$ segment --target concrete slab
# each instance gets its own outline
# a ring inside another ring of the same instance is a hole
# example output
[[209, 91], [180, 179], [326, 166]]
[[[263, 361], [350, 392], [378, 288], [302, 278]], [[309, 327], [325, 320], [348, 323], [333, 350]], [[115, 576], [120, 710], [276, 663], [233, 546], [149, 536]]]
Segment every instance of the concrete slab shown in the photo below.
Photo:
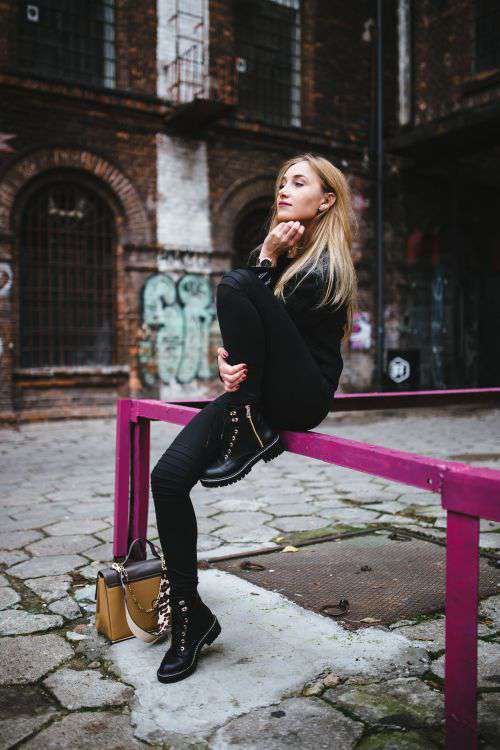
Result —
[[217, 615], [223, 631], [211, 647], [203, 647], [196, 672], [181, 682], [167, 685], [157, 682], [156, 672], [166, 647], [164, 643], [152, 647], [134, 639], [112, 645], [109, 650], [109, 659], [122, 680], [135, 687], [135, 698], [132, 704], [132, 723], [136, 725], [135, 736], [146, 741], [164, 740], [188, 732], [191, 739], [204, 739], [232, 719], [260, 707], [268, 706], [303, 689], [304, 684], [326, 670], [344, 677], [357, 675], [394, 677], [422, 674], [428, 669], [429, 658], [424, 649], [413, 646], [407, 638], [393, 632], [370, 628], [354, 633], [343, 630], [335, 621], [304, 609], [273, 591], [267, 591], [222, 570], [199, 570], [201, 596]]

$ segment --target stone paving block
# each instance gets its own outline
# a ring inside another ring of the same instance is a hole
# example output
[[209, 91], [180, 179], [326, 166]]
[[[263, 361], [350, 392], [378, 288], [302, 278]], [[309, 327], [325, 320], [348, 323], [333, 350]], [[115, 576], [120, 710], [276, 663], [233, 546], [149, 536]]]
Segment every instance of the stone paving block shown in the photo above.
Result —
[[224, 525], [224, 522], [217, 517], [211, 518], [202, 517], [197, 519], [197, 524], [199, 533], [206, 535], [210, 534], [212, 532], [216, 529]]
[[84, 516], [89, 520], [105, 519], [109, 515], [113, 508], [113, 504], [108, 500], [103, 498], [102, 502], [96, 503], [86, 502], [82, 502], [79, 504], [72, 505], [67, 514], [69, 516], [68, 520], [72, 518], [78, 519], [79, 517]]
[[287, 516], [274, 518], [268, 525], [269, 526], [284, 532], [311, 530], [319, 529], [327, 525], [324, 517], [319, 517], [311, 515], [307, 516], [302, 515], [300, 516]]
[[350, 483], [335, 484], [335, 492], [341, 496], [359, 504], [374, 504], [380, 502], [385, 502], [399, 499], [396, 492], [388, 492], [368, 482], [362, 485], [352, 487]]
[[[401, 633], [411, 640], [421, 642], [428, 652], [437, 652], [445, 649], [445, 616], [437, 619], [425, 621], [414, 625], [405, 626], [394, 628], [395, 631]], [[478, 636], [486, 636], [491, 634], [491, 629], [481, 623], [478, 623]]]
[[265, 543], [271, 540], [278, 533], [276, 529], [269, 526], [257, 525], [253, 527], [245, 528], [241, 526], [227, 526], [214, 532], [213, 536], [217, 537], [225, 542], [232, 543], [246, 543], [250, 542], [259, 543]]
[[29, 559], [29, 555], [21, 551], [13, 551], [9, 552], [5, 551], [0, 551], [0, 562], [10, 567], [11, 566], [19, 562]]
[[296, 503], [284, 503], [270, 504], [266, 506], [265, 510], [274, 516], [279, 517], [289, 516], [308, 515], [316, 513], [316, 508], [312, 502], [298, 502]]
[[103, 750], [144, 750], [144, 745], [134, 738], [133, 733], [128, 716], [100, 711], [71, 714], [55, 722], [24, 744], [23, 750], [76, 750], [95, 750], [99, 748]]
[[44, 713], [34, 716], [29, 715], [14, 717], [0, 721], [0, 750], [7, 750], [29, 736], [52, 718], [57, 713], [55, 709], [50, 709]]
[[330, 688], [322, 695], [336, 706], [345, 709], [360, 720], [369, 724], [396, 725], [413, 728], [430, 728], [442, 726], [444, 719], [444, 701], [442, 693], [431, 688], [425, 683], [415, 678], [399, 678], [384, 681], [382, 691], [379, 683], [355, 686]]
[[87, 549], [82, 553], [88, 558], [92, 560], [104, 562], [109, 563], [113, 562], [113, 543], [105, 543], [100, 545]]
[[23, 579], [48, 576], [52, 574], [55, 575], [65, 573], [73, 570], [87, 563], [86, 559], [78, 555], [62, 555], [60, 556], [45, 556], [35, 557], [15, 565], [7, 569], [8, 574]]
[[398, 502], [407, 505], [418, 506], [437, 505], [441, 506], [441, 498], [440, 493], [426, 492], [428, 491], [409, 492], [405, 486], [404, 490], [404, 494], [402, 494], [397, 498]]
[[22, 610], [5, 610], [0, 619], [0, 634], [5, 635], [15, 635], [39, 632], [62, 626], [63, 620], [61, 616], [57, 615], [35, 614]]
[[406, 510], [406, 506], [398, 501], [394, 500], [395, 501], [385, 501], [380, 503], [363, 505], [363, 508], [375, 511], [379, 513], [388, 513], [395, 514], [393, 513], [403, 512]]
[[0, 685], [17, 684], [25, 684], [35, 681], [73, 655], [73, 650], [68, 642], [56, 634], [45, 634], [26, 637], [8, 637], [0, 639], [0, 663], [3, 667], [0, 671]]
[[318, 748], [336, 750], [350, 750], [355, 747], [364, 730], [363, 724], [353, 720], [316, 698], [292, 697], [273, 705], [258, 709], [232, 720], [214, 734], [210, 742], [211, 750], [227, 750], [230, 746], [245, 750], [282, 750], [286, 748], [292, 750], [318, 750]]
[[495, 550], [500, 550], [500, 533], [480, 533], [479, 538], [479, 546], [483, 548], [487, 548]]
[[72, 554], [77, 554], [86, 550], [96, 545], [96, 539], [92, 536], [80, 534], [64, 535], [53, 537], [47, 537], [27, 546], [26, 550], [35, 556], [48, 556]]
[[15, 590], [8, 586], [2, 586], [0, 589], [0, 610], [3, 610], [7, 608], [20, 601], [21, 597]]
[[88, 565], [78, 569], [78, 573], [85, 578], [90, 581], [95, 581], [96, 579], [98, 570], [108, 567], [108, 564], [98, 561], [93, 561]]
[[80, 602], [84, 602], [95, 601], [95, 585], [91, 584], [76, 588], [74, 592], [74, 597], [76, 601]]
[[478, 702], [477, 708], [478, 730], [482, 738], [491, 743], [491, 747], [500, 747], [500, 724], [499, 720], [500, 712], [500, 693], [482, 693]]
[[492, 627], [496, 630], [500, 630], [500, 595], [496, 595], [488, 598], [480, 602], [478, 610], [478, 614], [482, 617], [485, 617], [492, 622]]
[[24, 580], [25, 585], [46, 602], [51, 602], [61, 598], [66, 595], [72, 583], [71, 577], [67, 575], [54, 575], [54, 576], [29, 579]]
[[[483, 688], [484, 687], [500, 689], [500, 644], [487, 642], [478, 640], [478, 687]], [[444, 654], [436, 660], [431, 663], [431, 671], [438, 676], [444, 679], [444, 658]]]
[[218, 522], [220, 526], [224, 526], [237, 527], [242, 529], [251, 528], [262, 524], [270, 519], [270, 515], [259, 511], [251, 512], [242, 511], [240, 512], [221, 512], [214, 516], [213, 515], [213, 520]]
[[[257, 511], [262, 510], [262, 506], [268, 501], [264, 498], [259, 500], [246, 498], [234, 497], [236, 498], [230, 498], [219, 500], [209, 506], [213, 509], [212, 513], [220, 512], [241, 511]], [[198, 507], [195, 507], [196, 512], [198, 512]]]
[[42, 534], [36, 531], [12, 531], [10, 532], [0, 532], [0, 549], [9, 551], [18, 549], [23, 547], [42, 538]]
[[376, 521], [379, 513], [375, 511], [366, 510], [363, 508], [349, 508], [332, 509], [330, 512], [324, 509], [321, 512], [321, 517], [334, 521], [356, 525], [357, 524], [371, 523]]
[[77, 670], [61, 668], [44, 680], [43, 684], [50, 689], [62, 705], [71, 710], [87, 707], [115, 706], [125, 704], [134, 694], [133, 688], [115, 680], [105, 678], [96, 670]]
[[405, 517], [393, 514], [385, 514], [385, 513], [376, 518], [376, 523], [393, 525], [402, 526], [406, 526], [414, 520]]
[[199, 532], [197, 540], [197, 547], [198, 551], [202, 551], [209, 550], [217, 548], [221, 546], [222, 542], [221, 538], [213, 535], [207, 534], [200, 534]]
[[62, 615], [65, 619], [72, 620], [81, 617], [82, 613], [80, 608], [74, 600], [70, 597], [65, 597], [49, 604], [48, 608], [54, 613]]
[[98, 531], [106, 529], [107, 524], [100, 519], [74, 519], [76, 520], [60, 521], [51, 525], [44, 527], [45, 532], [50, 536], [69, 535], [76, 533], [81, 534], [93, 534]]

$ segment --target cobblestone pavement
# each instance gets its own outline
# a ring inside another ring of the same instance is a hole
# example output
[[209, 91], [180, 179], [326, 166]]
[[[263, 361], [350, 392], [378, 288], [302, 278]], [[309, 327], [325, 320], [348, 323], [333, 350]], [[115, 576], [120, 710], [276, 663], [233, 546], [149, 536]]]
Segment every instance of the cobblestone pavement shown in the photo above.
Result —
[[[271, 699], [249, 687], [247, 709], [239, 711], [233, 696], [230, 718], [202, 734], [187, 727], [181, 733], [164, 729], [169, 703], [162, 703], [161, 689], [152, 670], [140, 686], [131, 670], [120, 666], [120, 657], [111, 658], [109, 644], [94, 632], [94, 584], [97, 569], [112, 561], [114, 420], [79, 420], [28, 425], [0, 430], [1, 508], [0, 557], [0, 748], [101, 748], [118, 750], [145, 747], [218, 749], [237, 746], [240, 750], [286, 748], [382, 749], [442, 747], [444, 617], [423, 617], [365, 631], [403, 643], [388, 675], [381, 666], [368, 673], [357, 655], [348, 669], [318, 669], [314, 677], [289, 655], [290, 688], [283, 673], [283, 690]], [[285, 453], [268, 464], [259, 464], [238, 484], [206, 491], [199, 483], [191, 493], [198, 517], [199, 558], [270, 546], [319, 533], [390, 525], [410, 529], [440, 540], [445, 537], [446, 517], [438, 495], [317, 461]], [[386, 447], [500, 469], [500, 410], [457, 407], [438, 411], [428, 410], [331, 416], [316, 430]], [[499, 674], [500, 594], [480, 603], [479, 660], [481, 747], [494, 748], [499, 743], [500, 681]], [[152, 429], [152, 465], [181, 428], [154, 422]], [[481, 520], [479, 541], [483, 549], [500, 555], [500, 523]], [[211, 648], [220, 680], [230, 682], [229, 669], [217, 640]], [[188, 703], [197, 675], [176, 684], [176, 696]], [[342, 630], [337, 623], [301, 609], [314, 627]], [[146, 724], [138, 704], [157, 699], [161, 720], [149, 714]], [[158, 538], [151, 504], [148, 536]], [[200, 570], [200, 581], [213, 585], [212, 571]], [[138, 642], [131, 639], [120, 653], [128, 655]], [[198, 710], [210, 715], [209, 699]]]

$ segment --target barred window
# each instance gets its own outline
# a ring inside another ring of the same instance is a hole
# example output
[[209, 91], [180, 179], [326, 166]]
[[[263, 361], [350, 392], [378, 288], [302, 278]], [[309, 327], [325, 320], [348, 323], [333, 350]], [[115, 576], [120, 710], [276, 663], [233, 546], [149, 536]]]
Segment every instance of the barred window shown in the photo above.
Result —
[[234, 0], [235, 38], [235, 50], [238, 74], [238, 102], [241, 109], [246, 111], [250, 117], [272, 124], [300, 127], [300, 88], [301, 84], [300, 65], [300, 0]]
[[475, 5], [475, 38], [476, 42], [475, 47], [475, 71], [478, 72], [485, 70], [496, 69], [500, 68], [500, 4], [499, 0], [476, 0]]
[[115, 318], [115, 227], [113, 214], [105, 201], [97, 194], [72, 182], [59, 181], [39, 189], [28, 199], [20, 216], [18, 255], [20, 346], [20, 367], [106, 365], [115, 364], [114, 322]]
[[18, 41], [18, 64], [20, 69], [40, 76], [78, 82], [94, 86], [115, 87], [115, 49], [114, 0], [38, 0], [29, 3], [24, 0], [20, 3]]

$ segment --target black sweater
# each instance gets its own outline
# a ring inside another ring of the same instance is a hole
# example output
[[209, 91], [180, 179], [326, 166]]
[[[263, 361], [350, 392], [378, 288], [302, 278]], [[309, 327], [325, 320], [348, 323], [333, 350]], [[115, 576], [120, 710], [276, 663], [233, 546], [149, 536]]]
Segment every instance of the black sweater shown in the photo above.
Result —
[[[311, 309], [324, 295], [324, 284], [320, 271], [315, 269], [294, 289], [300, 279], [307, 273], [302, 271], [291, 278], [284, 287], [285, 307], [305, 341], [320, 369], [334, 391], [336, 390], [343, 367], [343, 361], [340, 348], [346, 317], [346, 306], [342, 305], [339, 309], [334, 310], [330, 305], [323, 306], [318, 310]], [[277, 281], [282, 272], [294, 260], [283, 254], [278, 257], [276, 267], [268, 268], [251, 265], [247, 267], [252, 269], [267, 286], [274, 290]]]

